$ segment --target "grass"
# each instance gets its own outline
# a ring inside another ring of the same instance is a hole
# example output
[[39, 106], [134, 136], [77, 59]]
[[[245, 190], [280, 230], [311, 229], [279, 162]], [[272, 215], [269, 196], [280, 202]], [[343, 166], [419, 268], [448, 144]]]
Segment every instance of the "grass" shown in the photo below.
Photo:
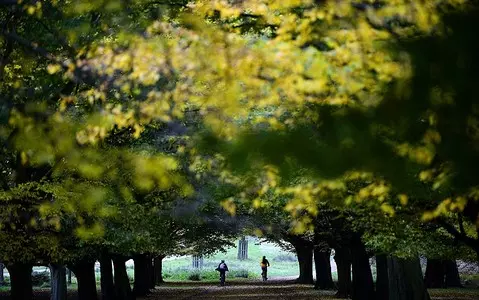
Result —
[[227, 277], [234, 278], [259, 278], [261, 275], [261, 269], [259, 265], [261, 259], [265, 254], [270, 262], [271, 266], [268, 270], [268, 277], [286, 277], [299, 275], [297, 260], [295, 254], [282, 250], [275, 245], [270, 243], [265, 243], [257, 244], [257, 240], [251, 239], [248, 244], [248, 260], [237, 260], [237, 247], [228, 248], [226, 253], [217, 253], [211, 256], [204, 258], [203, 268], [199, 270], [192, 268], [192, 259], [190, 256], [186, 257], [175, 257], [165, 259], [163, 265], [163, 273], [165, 280], [188, 280], [188, 274], [195, 273], [201, 274], [202, 279], [213, 279], [217, 280], [218, 274], [215, 270], [221, 260], [225, 260], [230, 271]]

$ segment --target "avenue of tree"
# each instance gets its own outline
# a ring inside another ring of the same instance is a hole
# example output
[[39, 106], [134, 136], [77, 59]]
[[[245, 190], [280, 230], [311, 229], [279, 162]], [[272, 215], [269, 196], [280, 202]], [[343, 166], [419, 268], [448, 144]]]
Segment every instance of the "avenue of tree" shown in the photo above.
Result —
[[[479, 39], [471, 28], [479, 28], [479, 5], [475, 0], [393, 1], [359, 0], [74, 0], [64, 1], [0, 0], [0, 225], [0, 259], [10, 273], [12, 300], [32, 299], [32, 266], [49, 265], [52, 275], [52, 300], [66, 300], [66, 267], [75, 273], [80, 300], [97, 299], [94, 262], [101, 262], [101, 299], [131, 300], [148, 294], [151, 289], [162, 283], [162, 259], [170, 255], [207, 255], [224, 249], [246, 234], [254, 234], [297, 253], [300, 283], [313, 284], [319, 289], [338, 289], [337, 296], [361, 300], [429, 300], [427, 288], [461, 286], [455, 260], [479, 261], [479, 101]], [[131, 288], [124, 262], [134, 259], [134, 284]], [[338, 268], [338, 283], [332, 281], [330, 259], [332, 251]], [[421, 270], [419, 256], [428, 258], [425, 279]], [[375, 256], [377, 277], [374, 283], [369, 260]], [[317, 281], [313, 281], [313, 256]]]

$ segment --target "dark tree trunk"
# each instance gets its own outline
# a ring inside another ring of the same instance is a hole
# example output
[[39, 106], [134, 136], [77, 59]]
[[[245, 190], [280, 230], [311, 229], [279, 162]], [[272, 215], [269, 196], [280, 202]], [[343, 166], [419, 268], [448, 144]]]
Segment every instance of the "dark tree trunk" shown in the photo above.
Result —
[[6, 266], [10, 275], [11, 293], [11, 300], [30, 300], [33, 298], [32, 275], [32, 264], [17, 263], [13, 263]]
[[462, 287], [458, 270], [457, 264], [455, 260], [446, 260], [444, 261], [445, 267], [445, 285], [447, 288], [454, 287]]
[[376, 298], [380, 300], [383, 299], [388, 299], [389, 295], [389, 278], [388, 274], [387, 255], [376, 255], [376, 277], [377, 275], [376, 284]]
[[67, 269], [67, 284], [70, 285], [72, 284], [72, 272], [68, 267]]
[[424, 282], [425, 280], [425, 286], [428, 288], [444, 288], [445, 286], [445, 280], [444, 282], [445, 274], [445, 266], [442, 260], [438, 259], [427, 259], [427, 263]]
[[343, 247], [339, 248], [339, 247], [335, 249], [335, 254], [334, 258], [337, 266], [338, 282], [338, 291], [335, 297], [342, 298], [348, 298], [351, 294], [352, 285], [351, 284], [351, 264], [350, 249]]
[[299, 246], [295, 246], [298, 259], [299, 266], [299, 270], [300, 274], [298, 280], [297, 278], [297, 283], [308, 284], [314, 284], [312, 269], [313, 263], [313, 249], [309, 245], [301, 244], [297, 245]]
[[155, 278], [153, 261], [153, 257], [152, 255], [148, 255], [148, 260], [147, 267], [148, 271], [149, 287], [150, 289], [154, 289], [156, 285], [155, 284]]
[[154, 258], [154, 275], [155, 285], [160, 285], [164, 282], [162, 274], [162, 261], [165, 256], [164, 256], [161, 255]]
[[315, 288], [324, 290], [333, 289], [335, 288], [334, 283], [332, 279], [331, 268], [330, 258], [331, 254], [331, 250], [325, 250], [323, 251], [315, 246], [314, 251], [314, 257], [316, 273], [316, 279]]
[[112, 262], [111, 258], [107, 253], [103, 253], [100, 257], [100, 264], [101, 284], [101, 288], [102, 300], [114, 300], [115, 298], [114, 282], [113, 275]]
[[4, 264], [2, 263], [0, 263], [0, 286], [3, 286], [4, 284]]
[[352, 262], [352, 272], [353, 276], [352, 291], [352, 300], [370, 300], [375, 299], [374, 283], [371, 270], [369, 261], [369, 257], [367, 253], [364, 245], [359, 236], [355, 236], [357, 237], [353, 237], [353, 242], [351, 250]]
[[78, 300], [87, 300], [98, 299], [96, 282], [94, 264], [95, 266], [95, 261], [90, 261], [84, 260], [71, 265], [70, 269], [74, 272], [77, 279], [78, 287]]
[[133, 299], [133, 296], [130, 283], [127, 272], [125, 263], [127, 259], [121, 256], [113, 256], [114, 270], [114, 284], [116, 300], [129, 300]]
[[430, 298], [424, 283], [419, 258], [409, 259], [401, 259], [393, 257], [388, 257], [388, 266], [389, 288], [389, 300], [430, 300]]
[[148, 262], [148, 256], [145, 254], [141, 254], [133, 256], [134, 264], [134, 285], [133, 292], [135, 296], [140, 297], [145, 296], [149, 294], [149, 287]]
[[51, 280], [51, 300], [67, 300], [67, 287], [66, 274], [66, 270], [65, 266], [52, 263], [50, 264]]

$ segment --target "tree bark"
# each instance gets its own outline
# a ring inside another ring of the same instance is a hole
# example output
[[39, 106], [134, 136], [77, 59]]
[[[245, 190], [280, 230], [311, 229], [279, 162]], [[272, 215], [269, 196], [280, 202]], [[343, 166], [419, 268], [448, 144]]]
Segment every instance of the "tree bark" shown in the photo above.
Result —
[[133, 299], [133, 295], [127, 272], [125, 263], [127, 258], [120, 256], [113, 257], [114, 269], [114, 284], [116, 300], [129, 300]]
[[447, 288], [454, 287], [463, 287], [461, 283], [459, 274], [457, 264], [455, 260], [446, 260], [444, 261], [445, 267], [445, 285]]
[[238, 246], [238, 254], [237, 256], [238, 260], [243, 260], [248, 259], [248, 241], [247, 241], [245, 236], [244, 235], [240, 241], [239, 239]]
[[335, 254], [334, 258], [337, 266], [338, 282], [338, 291], [335, 296], [338, 298], [348, 298], [351, 294], [352, 287], [351, 282], [351, 264], [350, 249], [343, 247], [337, 247], [335, 250]]
[[153, 257], [152, 255], [148, 255], [148, 261], [147, 265], [148, 273], [149, 285], [149, 289], [155, 289], [156, 284], [155, 283], [155, 277], [153, 261]]
[[379, 299], [388, 299], [389, 295], [389, 278], [388, 274], [387, 255], [381, 254], [383, 255], [376, 255], [376, 277], [377, 275], [376, 284], [376, 298]]
[[313, 253], [314, 253], [314, 257], [316, 273], [316, 279], [315, 288], [318, 289], [325, 290], [334, 289], [335, 287], [332, 277], [331, 270], [330, 255], [331, 257], [331, 250], [326, 250], [322, 251], [319, 248], [315, 247]]
[[424, 282], [425, 280], [425, 286], [428, 288], [443, 288], [445, 287], [445, 283], [444, 279], [445, 275], [445, 265], [442, 260], [438, 259], [427, 259], [427, 263]]
[[313, 254], [313, 248], [308, 245], [303, 244], [299, 244], [295, 246], [298, 259], [299, 266], [299, 270], [300, 274], [298, 280], [297, 278], [297, 283], [308, 284], [312, 284], [314, 283], [312, 271], [313, 261], [312, 262]]
[[351, 252], [352, 256], [352, 273], [353, 277], [352, 288], [352, 300], [370, 300], [375, 299], [374, 283], [370, 266], [369, 259], [366, 249], [360, 237], [356, 236], [357, 237], [353, 237], [352, 244]]
[[389, 296], [389, 300], [430, 300], [423, 278], [419, 258], [407, 259], [401, 259], [393, 257], [388, 257]]
[[32, 273], [32, 265], [23, 263], [13, 263], [13, 264], [6, 265], [10, 275], [11, 293], [11, 300], [30, 300], [33, 298]]
[[68, 267], [67, 269], [67, 284], [70, 285], [72, 284], [72, 272]]
[[115, 298], [114, 281], [113, 276], [112, 261], [110, 256], [106, 253], [102, 253], [100, 257], [100, 264], [101, 284], [101, 288], [102, 300], [114, 300]]
[[165, 282], [164, 281], [162, 274], [162, 261], [165, 256], [161, 255], [154, 258], [154, 275], [155, 285], [160, 285]]
[[135, 296], [140, 297], [145, 296], [149, 294], [149, 289], [150, 283], [149, 285], [148, 264], [148, 256], [145, 254], [138, 254], [133, 257], [134, 263], [134, 285], [133, 292]]
[[83, 260], [71, 265], [70, 269], [72, 270], [75, 275], [77, 279], [78, 287], [78, 300], [87, 300], [98, 299], [96, 282], [94, 265], [96, 265], [94, 261], [87, 260]]
[[0, 263], [0, 286], [3, 286], [4, 284], [4, 264], [2, 263]]
[[51, 300], [67, 300], [67, 287], [66, 274], [66, 270], [65, 266], [57, 264], [52, 263], [50, 264], [51, 280]]

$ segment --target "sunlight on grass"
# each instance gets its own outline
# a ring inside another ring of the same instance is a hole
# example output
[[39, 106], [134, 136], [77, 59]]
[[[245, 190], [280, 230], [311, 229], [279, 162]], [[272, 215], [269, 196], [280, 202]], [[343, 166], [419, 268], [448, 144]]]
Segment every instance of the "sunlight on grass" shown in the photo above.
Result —
[[[263, 243], [259, 244], [257, 239], [250, 239], [248, 245], [248, 260], [237, 260], [237, 247], [228, 248], [226, 253], [217, 253], [209, 257], [205, 257], [203, 267], [200, 273], [205, 274], [206, 280], [211, 278], [211, 271], [213, 271], [212, 279], [216, 279], [217, 275], [214, 271], [220, 261], [225, 260], [230, 270], [230, 279], [236, 270], [246, 270], [248, 273], [248, 278], [259, 278], [261, 273], [259, 264], [262, 256], [266, 256], [270, 262], [271, 266], [268, 271], [270, 277], [285, 277], [298, 276], [299, 274], [297, 259], [295, 254], [284, 250], [271, 243]], [[165, 259], [163, 264], [164, 276], [166, 280], [185, 280], [185, 274], [197, 271], [192, 268], [192, 259], [190, 255], [184, 257], [170, 257]]]

